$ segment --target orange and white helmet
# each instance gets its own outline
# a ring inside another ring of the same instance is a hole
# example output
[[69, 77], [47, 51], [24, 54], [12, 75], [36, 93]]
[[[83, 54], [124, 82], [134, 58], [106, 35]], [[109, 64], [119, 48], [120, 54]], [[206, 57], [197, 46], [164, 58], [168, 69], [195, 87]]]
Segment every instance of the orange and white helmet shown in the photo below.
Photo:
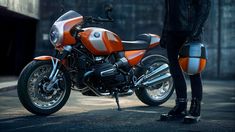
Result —
[[178, 60], [182, 70], [189, 75], [194, 75], [198, 73], [201, 73], [205, 68], [207, 60], [207, 55], [205, 46], [200, 42], [196, 42], [198, 41], [194, 42], [187, 43], [180, 49], [179, 56]]

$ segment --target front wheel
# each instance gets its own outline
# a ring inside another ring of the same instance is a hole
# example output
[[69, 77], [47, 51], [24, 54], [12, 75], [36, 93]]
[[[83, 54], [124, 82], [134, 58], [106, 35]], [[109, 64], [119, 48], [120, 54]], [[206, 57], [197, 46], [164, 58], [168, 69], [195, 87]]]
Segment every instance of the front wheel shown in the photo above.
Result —
[[49, 77], [51, 73], [52, 69], [52, 62], [50, 61], [37, 61], [35, 60], [31, 62], [24, 68], [19, 77], [17, 89], [18, 94], [20, 101], [27, 110], [35, 114], [40, 115], [49, 115], [57, 111], [62, 108], [67, 101], [69, 97], [71, 90], [71, 83], [69, 79], [69, 75], [68, 74], [63, 66], [60, 67], [58, 74], [57, 74], [55, 83], [52, 84], [54, 85], [50, 85], [50, 81]]
[[[174, 89], [173, 84], [173, 80], [171, 76], [169, 79], [159, 84], [153, 85], [152, 86], [139, 88], [139, 89], [135, 91], [137, 97], [144, 103], [150, 106], [157, 106], [162, 104], [168, 100], [171, 96], [173, 93]], [[164, 64], [168, 64], [169, 63], [167, 58], [161, 55], [149, 55], [144, 58], [143, 59], [141, 63], [145, 67], [147, 67], [142, 69], [138, 76], [141, 76], [146, 73], [153, 69], [157, 69], [160, 66]], [[171, 71], [167, 70], [166, 73], [168, 73]]]

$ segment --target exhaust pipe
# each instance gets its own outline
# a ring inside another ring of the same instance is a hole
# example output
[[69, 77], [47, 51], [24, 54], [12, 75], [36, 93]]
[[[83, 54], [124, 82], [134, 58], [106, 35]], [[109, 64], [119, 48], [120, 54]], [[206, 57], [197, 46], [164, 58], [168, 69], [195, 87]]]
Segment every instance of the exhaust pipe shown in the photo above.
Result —
[[166, 74], [160, 76], [152, 80], [148, 81], [148, 80], [142, 83], [142, 85], [146, 86], [150, 86], [162, 83], [166, 81], [171, 78], [171, 74], [170, 73], [166, 73]]
[[[164, 64], [162, 65], [150, 73], [146, 75], [145, 75], [139, 79], [135, 85], [136, 86], [150, 86], [155, 84], [159, 84], [167, 80], [171, 77], [171, 74], [169, 73], [164, 73], [165, 72], [168, 70], [169, 70], [169, 68], [168, 64]], [[148, 79], [153, 78], [155, 79], [150, 80]], [[161, 75], [163, 73], [165, 74]]]
[[155, 70], [148, 74], [144, 77], [144, 80], [147, 79], [154, 77], [157, 77], [155, 76], [159, 75], [164, 72], [168, 70], [169, 68], [168, 64], [164, 64], [162, 65]]

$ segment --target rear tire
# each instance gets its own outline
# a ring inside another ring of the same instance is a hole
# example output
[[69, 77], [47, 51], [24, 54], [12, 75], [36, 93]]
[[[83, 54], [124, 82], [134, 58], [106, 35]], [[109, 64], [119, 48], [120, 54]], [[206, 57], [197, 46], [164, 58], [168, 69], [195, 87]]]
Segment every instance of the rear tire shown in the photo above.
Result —
[[[174, 91], [173, 82], [172, 76], [170, 79], [163, 83], [156, 86], [153, 87], [155, 88], [150, 87], [152, 88], [145, 87], [147, 88], [140, 88], [135, 91], [135, 93], [139, 100], [140, 100], [144, 103], [150, 106], [156, 106], [160, 105], [164, 103], [170, 98]], [[140, 75], [136, 75], [139, 77], [145, 73], [148, 69], [148, 67], [149, 67], [155, 63], [168, 64], [169, 64], [168, 59], [165, 57], [161, 55], [155, 54], [156, 55], [152, 54], [154, 55], [148, 55], [144, 58], [143, 58], [141, 63], [142, 63], [143, 66], [147, 68], [143, 68], [139, 74]], [[157, 98], [153, 98], [152, 95], [149, 94], [149, 91], [154, 90], [159, 90], [161, 93], [161, 88], [164, 89], [164, 86], [167, 86], [168, 88], [166, 92], [163, 96], [164, 97]]]
[[49, 115], [59, 110], [64, 106], [68, 99], [71, 91], [71, 83], [69, 78], [69, 74], [68, 74], [63, 66], [61, 66], [58, 76], [61, 77], [58, 83], [53, 85], [53, 91], [45, 92], [45, 88], [47, 81], [48, 76], [49, 76], [51, 71], [52, 65], [51, 61], [39, 61], [33, 60], [35, 61], [30, 62], [22, 71], [19, 77], [17, 89], [19, 99], [23, 106], [29, 111], [37, 115]]

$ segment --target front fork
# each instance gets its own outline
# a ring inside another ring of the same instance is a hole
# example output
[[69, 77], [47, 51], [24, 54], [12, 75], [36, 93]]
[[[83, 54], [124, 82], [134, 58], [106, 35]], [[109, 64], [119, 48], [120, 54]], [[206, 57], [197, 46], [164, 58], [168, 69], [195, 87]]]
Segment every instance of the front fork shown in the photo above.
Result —
[[34, 58], [34, 60], [47, 61], [51, 60], [52, 62], [52, 70], [49, 76], [49, 79], [50, 81], [47, 87], [45, 88], [49, 91], [53, 90], [53, 86], [56, 84], [58, 84], [59, 80], [57, 77], [57, 76], [59, 72], [59, 70], [63, 64], [60, 63], [61, 60], [65, 60], [63, 59], [66, 58], [70, 53], [72, 49], [72, 47], [70, 46], [65, 46], [62, 54], [57, 58], [50, 56], [41, 56]]
[[58, 83], [59, 79], [58, 80], [57, 76], [59, 72], [60, 67], [57, 68], [58, 64], [58, 61], [60, 60], [51, 58], [52, 63], [53, 67], [52, 71], [49, 77], [50, 82], [46, 89], [49, 91], [51, 91], [52, 90], [54, 85]]

